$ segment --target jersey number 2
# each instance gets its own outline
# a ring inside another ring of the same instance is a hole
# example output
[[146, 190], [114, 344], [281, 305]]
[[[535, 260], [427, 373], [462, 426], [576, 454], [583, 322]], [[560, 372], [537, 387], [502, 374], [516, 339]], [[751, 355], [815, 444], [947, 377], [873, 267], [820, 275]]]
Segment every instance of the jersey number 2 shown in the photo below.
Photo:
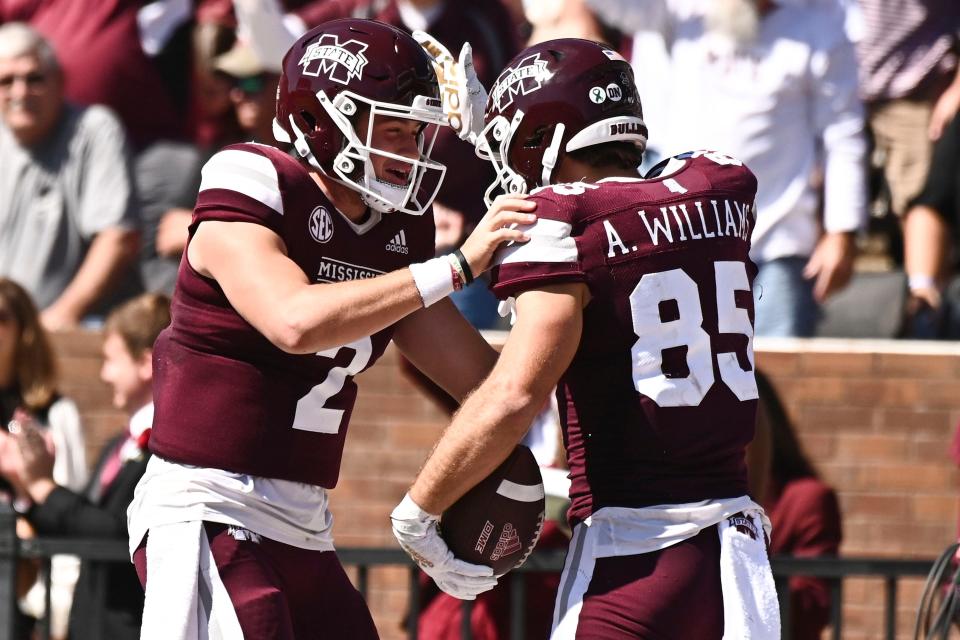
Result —
[[[631, 349], [633, 378], [636, 390], [663, 407], [698, 406], [715, 382], [713, 358], [716, 358], [721, 379], [740, 401], [759, 398], [753, 370], [753, 330], [747, 311], [736, 306], [734, 292], [750, 290], [745, 264], [738, 261], [719, 261], [715, 263], [716, 297], [719, 333], [738, 333], [747, 336], [747, 355], [752, 370], [743, 371], [734, 352], [713, 353], [710, 335], [702, 328], [703, 318], [698, 285], [686, 272], [679, 268], [644, 275], [630, 296], [633, 327], [638, 339]], [[667, 377], [662, 370], [662, 350], [683, 346], [687, 347], [686, 356], [689, 373], [686, 377]], [[660, 319], [660, 303], [671, 300], [676, 302], [680, 317], [665, 322]]]
[[367, 336], [343, 346], [318, 352], [316, 356], [335, 358], [342, 348], [354, 350], [354, 357], [346, 367], [332, 367], [323, 381], [298, 400], [292, 428], [317, 433], [337, 434], [341, 426], [344, 410], [327, 408], [324, 404], [343, 389], [348, 377], [355, 376], [365, 368], [372, 355], [372, 339]]

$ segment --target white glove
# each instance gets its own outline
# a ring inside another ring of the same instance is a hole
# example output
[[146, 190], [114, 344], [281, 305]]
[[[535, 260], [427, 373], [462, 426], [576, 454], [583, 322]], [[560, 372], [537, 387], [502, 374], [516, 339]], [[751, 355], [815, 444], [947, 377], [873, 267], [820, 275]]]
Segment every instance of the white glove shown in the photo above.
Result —
[[474, 600], [478, 594], [491, 589], [498, 583], [491, 567], [467, 563], [456, 559], [439, 534], [437, 526], [439, 517], [425, 512], [407, 494], [390, 515], [393, 532], [402, 547], [445, 593], [463, 600]]
[[460, 138], [474, 144], [484, 125], [484, 116], [487, 100], [487, 92], [476, 76], [472, 58], [472, 48], [468, 42], [463, 45], [458, 60], [454, 60], [448, 49], [435, 38], [426, 32], [417, 30], [411, 35], [427, 52], [432, 58], [440, 89], [444, 113], [447, 117], [449, 126], [454, 129]]

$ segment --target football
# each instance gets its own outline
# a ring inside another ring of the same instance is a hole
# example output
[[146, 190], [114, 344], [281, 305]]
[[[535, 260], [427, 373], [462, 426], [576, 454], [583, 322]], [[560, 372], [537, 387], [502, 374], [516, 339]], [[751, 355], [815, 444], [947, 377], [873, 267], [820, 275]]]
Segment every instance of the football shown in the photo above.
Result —
[[538, 541], [544, 521], [545, 500], [541, 474], [537, 463], [530, 449], [519, 444], [505, 461], [486, 478], [470, 490], [442, 514], [440, 524], [441, 535], [457, 558], [468, 562], [492, 567], [496, 575], [500, 576], [521, 565], [526, 559]]

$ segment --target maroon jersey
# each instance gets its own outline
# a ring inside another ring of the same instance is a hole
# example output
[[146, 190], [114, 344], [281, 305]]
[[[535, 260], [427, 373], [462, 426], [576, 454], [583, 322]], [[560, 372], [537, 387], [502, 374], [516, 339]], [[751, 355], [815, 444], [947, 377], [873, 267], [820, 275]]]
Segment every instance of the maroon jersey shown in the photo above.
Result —
[[538, 220], [527, 231], [532, 240], [497, 253], [491, 287], [501, 299], [526, 290], [564, 282], [585, 282], [593, 297], [583, 312], [583, 330], [579, 347], [558, 388], [571, 476], [571, 516], [579, 521], [604, 506], [638, 507], [744, 495], [747, 491], [744, 446], [753, 438], [757, 391], [753, 373], [751, 284], [756, 271], [748, 256], [757, 179], [738, 161], [713, 151], [678, 155], [668, 166], [683, 165], [671, 174], [648, 180], [613, 178], [590, 184], [575, 183], [534, 190]]
[[[215, 281], [198, 274], [184, 257], [182, 261], [172, 305], [172, 324], [158, 338], [154, 352], [155, 419], [150, 448], [167, 460], [331, 487], [336, 485], [345, 436], [357, 391], [353, 377], [373, 364], [383, 352], [393, 333], [392, 326], [349, 344], [312, 355], [293, 355], [279, 350], [234, 310]], [[315, 282], [334, 282], [372, 277], [432, 257], [434, 237], [432, 215], [375, 215], [361, 227], [352, 224], [332, 206], [299, 161], [271, 147], [244, 143], [221, 150], [205, 166], [190, 233], [203, 221], [214, 220], [260, 224], [281, 236], [291, 259]]]

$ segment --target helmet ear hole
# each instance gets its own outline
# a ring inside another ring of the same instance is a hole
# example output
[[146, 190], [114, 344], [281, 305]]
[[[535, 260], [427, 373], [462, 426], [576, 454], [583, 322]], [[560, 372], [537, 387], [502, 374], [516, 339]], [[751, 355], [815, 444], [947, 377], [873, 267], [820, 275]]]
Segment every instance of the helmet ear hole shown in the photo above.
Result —
[[546, 135], [548, 131], [548, 125], [541, 125], [534, 130], [523, 142], [522, 146], [525, 148], [537, 148], [542, 146]]
[[[331, 161], [339, 150], [342, 138], [338, 131], [334, 136], [318, 135], [323, 133], [322, 123], [312, 114], [305, 110], [300, 110], [290, 116], [305, 137], [311, 140], [310, 147], [317, 162], [323, 164]], [[335, 144], [336, 148], [331, 144]]]
[[311, 133], [316, 130], [317, 126], [317, 120], [309, 112], [305, 111], [300, 111], [298, 115], [305, 125], [302, 129], [306, 133]]

